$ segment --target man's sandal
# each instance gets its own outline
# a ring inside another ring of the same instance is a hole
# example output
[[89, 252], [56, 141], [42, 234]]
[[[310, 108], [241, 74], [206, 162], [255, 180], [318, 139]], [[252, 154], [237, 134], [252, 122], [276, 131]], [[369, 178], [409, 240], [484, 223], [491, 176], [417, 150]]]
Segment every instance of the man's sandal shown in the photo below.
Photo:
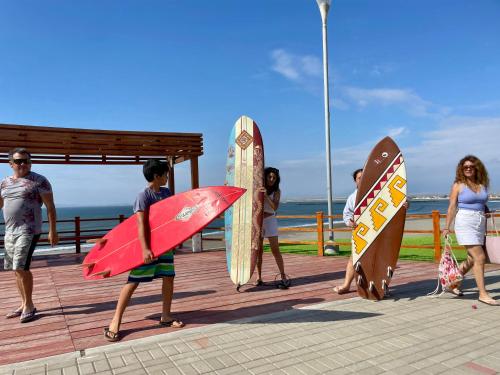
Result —
[[22, 323], [26, 323], [33, 320], [35, 318], [37, 311], [37, 310], [35, 307], [33, 310], [27, 313], [21, 313], [20, 318], [20, 322]]
[[9, 319], [19, 317], [21, 316], [23, 309], [24, 308], [17, 308], [19, 309], [14, 310], [6, 315], [6, 319]]
[[178, 319], [171, 319], [173, 320], [165, 321], [160, 320], [159, 325], [164, 327], [181, 328], [185, 326], [185, 324], [181, 321]]
[[104, 337], [107, 341], [111, 342], [115, 342], [120, 340], [121, 339], [119, 333], [120, 332], [116, 332], [110, 331], [111, 330], [107, 327], [103, 329]]
[[332, 292], [339, 294], [339, 295], [344, 294], [346, 294], [350, 292], [350, 291], [348, 288], [347, 290], [342, 288], [338, 286], [335, 286], [332, 290], [334, 291]]

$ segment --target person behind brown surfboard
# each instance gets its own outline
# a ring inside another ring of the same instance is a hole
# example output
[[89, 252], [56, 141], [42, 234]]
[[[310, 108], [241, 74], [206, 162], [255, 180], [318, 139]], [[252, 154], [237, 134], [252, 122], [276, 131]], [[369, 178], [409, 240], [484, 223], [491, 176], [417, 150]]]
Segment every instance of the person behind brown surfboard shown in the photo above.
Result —
[[[354, 213], [356, 196], [362, 179], [363, 173], [363, 169], [358, 169], [353, 172], [352, 176], [355, 182], [356, 188], [352, 194], [348, 198], [345, 207], [343, 211], [343, 220], [347, 227], [353, 229], [357, 226], [354, 221]], [[346, 266], [346, 272], [344, 281], [341, 286], [335, 286], [332, 292], [340, 294], [345, 294], [350, 292], [350, 288], [355, 275], [355, 272], [353, 264], [353, 259], [352, 255], [351, 255]], [[410, 204], [406, 201], [403, 206], [407, 210]]]
[[[484, 274], [485, 254], [483, 246], [486, 228], [486, 204], [488, 197], [489, 180], [487, 171], [481, 160], [472, 155], [467, 155], [457, 164], [455, 180], [450, 195], [445, 227], [442, 232], [442, 236], [449, 236], [451, 223], [455, 220], [455, 232], [458, 243], [466, 248], [468, 254], [467, 258], [460, 266], [460, 270], [464, 276], [472, 267], [479, 294], [478, 301], [489, 305], [496, 306], [500, 304], [487, 293], [484, 283]], [[459, 296], [464, 295], [459, 287], [451, 292]]]

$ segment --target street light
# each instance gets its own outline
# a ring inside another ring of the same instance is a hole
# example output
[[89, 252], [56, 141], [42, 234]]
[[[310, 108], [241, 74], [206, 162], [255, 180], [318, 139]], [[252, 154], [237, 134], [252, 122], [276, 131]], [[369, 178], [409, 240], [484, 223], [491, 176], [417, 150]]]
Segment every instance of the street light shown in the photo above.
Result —
[[[328, 58], [327, 35], [327, 17], [331, 4], [331, 0], [316, 0], [320, 10], [322, 20], [323, 52], [324, 87], [324, 105], [325, 127], [326, 151], [327, 184], [328, 215], [329, 241], [333, 242], [334, 238], [333, 230], [332, 209], [332, 186], [331, 163], [330, 136], [330, 122], [329, 99], [328, 70]], [[334, 253], [338, 252], [338, 249], [329, 243], [325, 249], [330, 253]]]

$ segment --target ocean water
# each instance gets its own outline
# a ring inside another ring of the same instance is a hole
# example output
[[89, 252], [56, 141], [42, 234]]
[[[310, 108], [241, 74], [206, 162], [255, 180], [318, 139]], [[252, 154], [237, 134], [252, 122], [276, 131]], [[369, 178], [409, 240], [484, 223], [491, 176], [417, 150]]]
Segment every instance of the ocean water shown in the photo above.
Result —
[[[58, 220], [69, 220], [69, 222], [64, 222], [58, 223], [58, 231], [61, 237], [74, 235], [74, 217], [79, 216], [82, 220], [100, 218], [108, 218], [113, 220], [105, 221], [82, 221], [81, 224], [82, 235], [87, 235], [93, 237], [100, 237], [119, 223], [119, 215], [129, 216], [133, 214], [132, 206], [126, 205], [122, 206], [88, 207], [63, 207], [57, 208]], [[314, 215], [319, 211], [323, 211], [326, 216], [328, 210], [327, 201], [291, 201], [289, 202], [282, 202], [279, 207], [278, 215]], [[415, 200], [410, 202], [408, 214], [430, 214], [434, 209], [442, 213], [446, 213], [448, 206], [448, 200]], [[279, 226], [282, 227], [316, 225], [316, 218], [309, 219], [279, 219]], [[216, 229], [224, 226], [223, 219], [216, 219], [203, 233], [211, 233], [218, 232], [221, 230]], [[333, 207], [333, 214], [341, 214], [345, 205], [345, 201], [335, 201]], [[487, 203], [491, 210], [500, 210], [500, 200], [494, 200]], [[0, 224], [0, 238], [3, 238], [4, 229], [2, 221]], [[48, 231], [47, 224], [44, 224], [44, 232]], [[333, 221], [340, 221], [340, 218]]]

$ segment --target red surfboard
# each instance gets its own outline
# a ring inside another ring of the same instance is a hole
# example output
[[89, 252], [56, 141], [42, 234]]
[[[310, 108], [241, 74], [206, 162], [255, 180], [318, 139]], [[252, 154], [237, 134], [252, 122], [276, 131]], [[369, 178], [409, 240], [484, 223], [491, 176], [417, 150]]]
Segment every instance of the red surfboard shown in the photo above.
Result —
[[[151, 231], [150, 240], [150, 246], [155, 258], [167, 252], [186, 240], [206, 226], [234, 203], [246, 190], [242, 188], [227, 186], [217, 186], [196, 189], [172, 196], [152, 205], [149, 212], [149, 223]], [[85, 279], [98, 279], [113, 276], [130, 270], [143, 264], [142, 248], [139, 241], [136, 215], [133, 215], [106, 234], [90, 251], [84, 261], [83, 275]]]

